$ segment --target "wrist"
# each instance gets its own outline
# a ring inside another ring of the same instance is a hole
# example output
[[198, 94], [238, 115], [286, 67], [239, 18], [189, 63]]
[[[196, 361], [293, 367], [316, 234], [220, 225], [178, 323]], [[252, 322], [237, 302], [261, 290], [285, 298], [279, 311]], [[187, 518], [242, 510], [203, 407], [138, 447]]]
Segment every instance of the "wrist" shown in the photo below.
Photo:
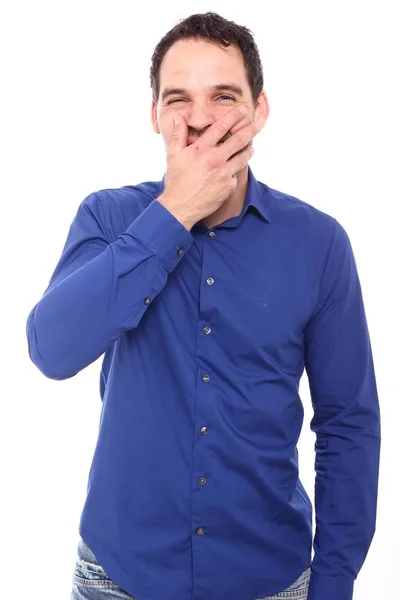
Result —
[[177, 206], [176, 202], [174, 202], [172, 198], [168, 198], [165, 194], [161, 194], [156, 200], [162, 204], [189, 232], [197, 220], [193, 220], [193, 216], [189, 215], [183, 211], [181, 207]]

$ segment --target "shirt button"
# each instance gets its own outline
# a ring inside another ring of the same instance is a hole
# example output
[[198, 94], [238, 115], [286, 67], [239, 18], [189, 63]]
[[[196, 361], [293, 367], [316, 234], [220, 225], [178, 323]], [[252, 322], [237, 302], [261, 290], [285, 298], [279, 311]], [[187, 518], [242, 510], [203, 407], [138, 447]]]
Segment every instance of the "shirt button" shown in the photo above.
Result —
[[145, 304], [149, 304], [150, 302], [150, 298], [146, 298], [144, 301]]
[[203, 382], [208, 383], [210, 379], [208, 375], [204, 375], [202, 378]]
[[208, 285], [212, 285], [214, 283], [214, 279], [212, 277], [208, 277], [210, 278], [207, 278], [207, 283]]
[[204, 532], [205, 531], [204, 528], [200, 527], [198, 528], [197, 529], [197, 533], [198, 535], [202, 535]]
[[208, 433], [208, 428], [205, 426], [203, 426], [200, 431], [202, 431], [200, 432], [204, 435]]
[[181, 247], [180, 249], [178, 249], [177, 253], [180, 257], [184, 252], [184, 251]]
[[206, 482], [207, 481], [206, 478], [202, 477], [200, 477], [198, 481], [201, 485], [204, 485]]
[[211, 331], [211, 328], [207, 326], [206, 327], [205, 326], [203, 330], [204, 332], [204, 333], [208, 335]]
[[215, 238], [215, 234], [216, 235], [214, 231], [210, 231], [208, 234], [209, 237], [211, 238]]

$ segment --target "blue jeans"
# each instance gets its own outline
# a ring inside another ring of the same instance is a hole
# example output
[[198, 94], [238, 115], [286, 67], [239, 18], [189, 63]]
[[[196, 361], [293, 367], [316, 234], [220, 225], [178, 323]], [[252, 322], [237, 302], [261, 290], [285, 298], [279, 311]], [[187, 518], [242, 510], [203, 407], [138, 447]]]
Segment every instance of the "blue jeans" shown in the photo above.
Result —
[[[79, 538], [78, 549], [74, 573], [73, 574], [73, 584], [71, 600], [137, 600], [113, 581], [109, 577], [100, 565], [92, 551], [82, 538]], [[262, 598], [258, 598], [253, 600], [307, 600], [308, 588], [311, 571], [310, 565], [300, 576], [295, 582], [283, 591], [275, 595]]]

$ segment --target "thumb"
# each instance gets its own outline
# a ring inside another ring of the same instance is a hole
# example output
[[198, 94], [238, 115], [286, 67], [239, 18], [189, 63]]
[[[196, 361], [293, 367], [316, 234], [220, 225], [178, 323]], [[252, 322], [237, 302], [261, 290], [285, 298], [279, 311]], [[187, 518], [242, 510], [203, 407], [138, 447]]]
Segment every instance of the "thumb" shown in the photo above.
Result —
[[187, 140], [185, 139], [187, 135], [187, 130], [185, 133], [185, 125], [178, 113], [173, 116], [173, 126], [171, 134], [170, 141], [169, 151], [174, 152], [183, 148], [187, 145]]

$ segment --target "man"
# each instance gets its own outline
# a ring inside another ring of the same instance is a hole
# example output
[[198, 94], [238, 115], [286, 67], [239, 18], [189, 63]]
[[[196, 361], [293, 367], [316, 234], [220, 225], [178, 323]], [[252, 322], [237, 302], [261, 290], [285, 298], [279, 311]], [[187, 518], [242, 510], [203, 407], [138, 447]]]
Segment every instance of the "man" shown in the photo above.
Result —
[[[27, 333], [31, 359], [46, 376], [58, 380], [70, 378], [104, 354], [100, 379], [102, 406], [99, 434], [89, 475], [87, 496], [80, 521], [78, 555], [73, 581], [73, 598], [135, 598], [139, 600], [249, 600], [290, 597], [313, 600], [351, 600], [354, 581], [364, 561], [375, 530], [380, 441], [380, 416], [371, 347], [357, 268], [348, 235], [338, 220], [301, 200], [278, 191], [256, 180], [248, 164], [252, 153], [252, 141], [265, 125], [269, 111], [257, 49], [250, 31], [213, 13], [192, 16], [176, 25], [159, 43], [152, 58], [151, 79], [153, 94], [151, 117], [154, 130], [162, 135], [167, 151], [167, 170], [162, 180], [95, 192], [81, 202], [47, 290], [28, 316]], [[315, 482], [316, 527], [312, 557], [312, 505], [298, 477], [297, 443], [303, 422], [303, 407], [297, 389], [306, 368], [314, 412], [310, 427], [316, 433]]]

